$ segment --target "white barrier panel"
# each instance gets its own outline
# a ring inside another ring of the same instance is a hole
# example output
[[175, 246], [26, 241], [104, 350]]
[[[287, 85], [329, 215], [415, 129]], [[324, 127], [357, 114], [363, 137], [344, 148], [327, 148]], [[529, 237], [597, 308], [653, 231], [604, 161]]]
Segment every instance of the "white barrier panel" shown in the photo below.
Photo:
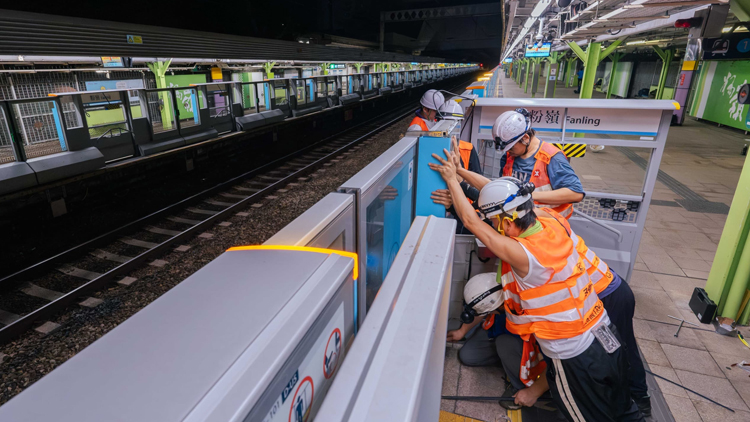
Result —
[[455, 221], [433, 217], [416, 217], [414, 222], [365, 320], [318, 413], [316, 420], [329, 422], [404, 421], [437, 421], [439, 417], [453, 255]]

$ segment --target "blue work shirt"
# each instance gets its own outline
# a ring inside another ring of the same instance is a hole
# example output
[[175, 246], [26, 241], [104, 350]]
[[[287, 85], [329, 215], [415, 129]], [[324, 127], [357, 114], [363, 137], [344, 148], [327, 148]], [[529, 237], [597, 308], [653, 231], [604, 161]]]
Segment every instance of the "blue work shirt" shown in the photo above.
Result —
[[[547, 171], [552, 189], [555, 190], [562, 188], [567, 188], [576, 193], [585, 193], [578, 177], [563, 154], [558, 153], [552, 157], [547, 167]], [[512, 176], [520, 180], [525, 183], [529, 181], [536, 161], [536, 153], [530, 157], [525, 159], [516, 157], [513, 163]], [[503, 176], [502, 169], [504, 169], [507, 159], [507, 154], [501, 158], [500, 166], [501, 170], [500, 178]]]

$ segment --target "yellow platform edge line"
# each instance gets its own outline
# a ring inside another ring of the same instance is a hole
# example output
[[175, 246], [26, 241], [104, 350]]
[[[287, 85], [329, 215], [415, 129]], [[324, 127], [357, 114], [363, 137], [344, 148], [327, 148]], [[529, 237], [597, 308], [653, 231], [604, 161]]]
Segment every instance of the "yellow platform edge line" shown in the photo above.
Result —
[[440, 410], [439, 418], [439, 422], [495, 422], [493, 421], [483, 421], [475, 419], [445, 411]]

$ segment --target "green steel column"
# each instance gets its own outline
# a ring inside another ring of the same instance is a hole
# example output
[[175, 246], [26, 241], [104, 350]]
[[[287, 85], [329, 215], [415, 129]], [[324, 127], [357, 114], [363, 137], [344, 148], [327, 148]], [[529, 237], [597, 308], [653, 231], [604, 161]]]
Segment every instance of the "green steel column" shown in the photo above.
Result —
[[274, 73], [271, 72], [272, 68], [276, 65], [276, 62], [267, 62], [262, 65], [266, 74], [266, 78], [269, 79], [274, 79]]
[[584, 99], [591, 99], [595, 83], [596, 75], [596, 70], [600, 62], [615, 50], [620, 44], [622, 40], [617, 40], [603, 50], [600, 42], [590, 42], [585, 53], [582, 50], [576, 43], [572, 42], [568, 44], [571, 49], [584, 63], [584, 71], [582, 85], [579, 89], [580, 94], [579, 98]]
[[[711, 299], [718, 304], [717, 314], [735, 320], [750, 279], [750, 242], [748, 242], [748, 233], [750, 229], [750, 155], [747, 156], [732, 202], [706, 285], [705, 289]], [[746, 324], [748, 313], [746, 308], [739, 323]]]
[[[168, 91], [163, 91], [158, 94], [160, 99], [161, 107], [161, 111], [162, 125], [164, 129], [172, 129], [172, 102], [170, 94]], [[147, 65], [154, 74], [157, 88], [167, 88], [166, 79], [166, 73], [171, 63], [171, 58], [170, 60], [164, 61], [147, 63]]]
[[[549, 87], [550, 83], [550, 69], [556, 64], [558, 64], [558, 69], [556, 73], [556, 80], [559, 75], [559, 70], [560, 66], [558, 61], [562, 56], [560, 52], [552, 52], [548, 60], [548, 65], [545, 74], [545, 79], [544, 98], [554, 98], [555, 89], [556, 81], [552, 81], [552, 87]], [[548, 89], [551, 89], [551, 92], [548, 92]]]
[[619, 60], [623, 55], [625, 53], [618, 53], [614, 52], [612, 56], [612, 67], [610, 75], [609, 84], [607, 90], [606, 99], [610, 99], [612, 91], [613, 82], [616, 70]]
[[355, 68], [357, 69], [357, 73], [361, 73], [360, 72], [361, 67], [365, 64], [363, 63], [354, 63]]
[[567, 69], [565, 75], [565, 87], [568, 88], [570, 87], [570, 78], [571, 72], [573, 72], [576, 59], [574, 56], [567, 61]]
[[655, 45], [652, 47], [662, 61], [662, 66], [655, 99], [662, 99], [663, 94], [668, 72], [672, 59], [674, 55], [674, 50], [671, 48], [664, 50]]
[[533, 64], [534, 61], [535, 60], [531, 59], [527, 61], [525, 73], [524, 88], [524, 93], [528, 93], [529, 79], [529, 73]]

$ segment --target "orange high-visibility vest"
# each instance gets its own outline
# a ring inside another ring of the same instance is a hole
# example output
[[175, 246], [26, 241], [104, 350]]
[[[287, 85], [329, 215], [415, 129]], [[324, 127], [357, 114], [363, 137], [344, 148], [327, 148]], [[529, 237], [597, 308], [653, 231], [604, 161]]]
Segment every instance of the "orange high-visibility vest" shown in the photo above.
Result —
[[539, 217], [543, 230], [526, 238], [514, 238], [520, 243], [544, 266], [553, 269], [553, 275], [544, 285], [521, 290], [509, 264], [503, 262], [499, 268], [499, 278], [503, 285], [504, 303], [506, 314], [506, 326], [509, 331], [520, 336], [527, 341], [533, 333], [538, 339], [551, 341], [571, 338], [587, 332], [600, 320], [604, 310], [603, 305], [595, 293], [592, 283], [585, 268], [584, 259], [579, 255], [571, 238], [556, 218]]
[[[605, 290], [614, 279], [614, 276], [606, 263], [602, 260], [590, 249], [586, 245], [582, 238], [577, 235], [572, 235], [571, 238], [578, 252], [583, 259], [586, 270], [597, 294], [599, 294]], [[570, 235], [572, 230], [567, 220], [566, 220], [556, 212], [549, 208], [541, 208], [545, 211], [554, 216], [564, 227]]]
[[413, 126], [414, 125], [419, 125], [422, 131], [428, 131], [430, 130], [426, 123], [424, 119], [420, 118], [419, 116], [415, 116], [409, 125], [409, 127]]
[[473, 144], [472, 143], [459, 140], [459, 152], [463, 163], [463, 167], [467, 170], [469, 169], [469, 163], [471, 156], [471, 152], [473, 148]]
[[[536, 161], [533, 168], [531, 177], [529, 181], [535, 185], [537, 191], [552, 191], [551, 184], [547, 170], [548, 165], [555, 154], [561, 153], [565, 153], [553, 145], [541, 140], [541, 145], [534, 157]], [[556, 206], [546, 205], [535, 201], [536, 207], [546, 207], [551, 208], [567, 219], [572, 215], [573, 208], [572, 204], [564, 204]], [[515, 158], [509, 153], [507, 153], [506, 165], [503, 169], [503, 176], [512, 176], [513, 166]]]

